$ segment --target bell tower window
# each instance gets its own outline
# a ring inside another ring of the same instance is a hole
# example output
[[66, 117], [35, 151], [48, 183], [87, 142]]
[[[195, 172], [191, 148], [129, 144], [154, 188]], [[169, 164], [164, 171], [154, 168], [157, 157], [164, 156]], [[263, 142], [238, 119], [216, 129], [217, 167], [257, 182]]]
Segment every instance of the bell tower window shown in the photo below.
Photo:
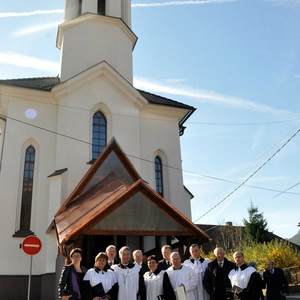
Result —
[[105, 9], [106, 5], [105, 4], [106, 0], [98, 0], [97, 7], [97, 13], [100, 15], [105, 15]]
[[78, 12], [79, 17], [82, 13], [82, 0], [79, 0], [78, 11]]

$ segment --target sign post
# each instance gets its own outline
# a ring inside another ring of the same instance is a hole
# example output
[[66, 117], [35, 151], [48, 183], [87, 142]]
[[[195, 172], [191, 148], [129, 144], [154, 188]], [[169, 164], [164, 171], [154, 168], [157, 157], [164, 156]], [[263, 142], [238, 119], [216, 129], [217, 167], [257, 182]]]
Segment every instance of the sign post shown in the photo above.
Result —
[[30, 263], [30, 268], [28, 285], [28, 289], [27, 300], [30, 300], [30, 291], [31, 281], [32, 269], [32, 265], [33, 255], [37, 254], [41, 250], [42, 244], [39, 238], [35, 236], [32, 235], [25, 238], [22, 244], [22, 248], [23, 250], [26, 254], [31, 256]]

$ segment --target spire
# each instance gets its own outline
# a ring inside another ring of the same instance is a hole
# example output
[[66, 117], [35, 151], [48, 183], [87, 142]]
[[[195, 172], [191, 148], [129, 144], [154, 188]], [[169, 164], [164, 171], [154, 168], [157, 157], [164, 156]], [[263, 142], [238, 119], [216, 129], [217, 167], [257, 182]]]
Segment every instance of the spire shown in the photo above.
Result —
[[57, 40], [56, 45], [61, 51], [61, 69], [60, 76], [62, 82], [70, 78], [103, 61], [105, 61], [109, 64], [128, 81], [132, 83], [132, 51], [135, 45], [137, 38], [131, 30], [131, 0], [65, 0], [65, 7], [64, 22], [58, 26]]

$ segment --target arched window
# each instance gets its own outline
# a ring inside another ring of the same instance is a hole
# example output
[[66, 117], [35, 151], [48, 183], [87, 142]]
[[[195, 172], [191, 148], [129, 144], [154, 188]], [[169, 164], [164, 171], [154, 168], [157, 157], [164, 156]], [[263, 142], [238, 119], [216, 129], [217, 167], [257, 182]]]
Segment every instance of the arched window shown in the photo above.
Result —
[[155, 159], [155, 176], [156, 188], [156, 192], [158, 192], [162, 197], [163, 195], [163, 174], [162, 165], [162, 161], [159, 156], [156, 156]]
[[106, 145], [107, 141], [107, 122], [105, 117], [102, 113], [98, 111], [93, 116], [93, 123], [92, 144], [92, 160], [93, 160], [97, 159], [100, 153], [102, 152]]
[[31, 212], [32, 203], [33, 185], [34, 172], [35, 156], [35, 151], [34, 147], [30, 146], [26, 149], [25, 157], [24, 170], [23, 176], [22, 197], [21, 207], [20, 222], [20, 230], [30, 230]]
[[105, 6], [106, 6], [105, 4], [106, 0], [98, 0], [97, 7], [97, 13], [100, 15], [105, 15]]

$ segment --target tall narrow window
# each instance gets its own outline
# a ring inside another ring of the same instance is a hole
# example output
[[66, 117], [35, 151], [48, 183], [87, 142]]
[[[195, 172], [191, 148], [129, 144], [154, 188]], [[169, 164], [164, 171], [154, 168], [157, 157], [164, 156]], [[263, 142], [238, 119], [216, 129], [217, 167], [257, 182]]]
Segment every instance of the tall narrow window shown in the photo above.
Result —
[[94, 114], [93, 119], [93, 124], [92, 145], [92, 158], [93, 160], [98, 158], [99, 154], [102, 152], [106, 145], [107, 141], [107, 124], [106, 119], [102, 113], [98, 112]]
[[105, 4], [106, 0], [98, 0], [97, 13], [100, 15], [105, 15]]
[[24, 170], [23, 176], [22, 199], [21, 205], [20, 226], [20, 230], [30, 230], [31, 213], [32, 201], [33, 185], [34, 171], [35, 155], [35, 151], [34, 147], [30, 146], [26, 149], [25, 157]]
[[82, 13], [82, 0], [79, 0], [78, 11], [78, 15], [79, 17]]
[[156, 156], [155, 159], [155, 176], [156, 188], [156, 192], [158, 192], [162, 197], [163, 195], [163, 175], [162, 166], [162, 162], [160, 158], [161, 157]]

